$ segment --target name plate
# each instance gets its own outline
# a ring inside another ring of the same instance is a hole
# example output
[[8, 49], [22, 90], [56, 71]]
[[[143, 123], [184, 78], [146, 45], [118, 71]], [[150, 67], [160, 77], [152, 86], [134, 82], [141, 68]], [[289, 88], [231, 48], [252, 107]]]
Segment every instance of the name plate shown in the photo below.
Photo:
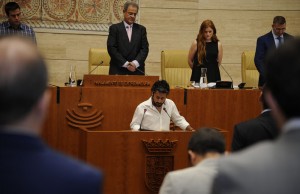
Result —
[[147, 88], [151, 88], [154, 83], [158, 80], [159, 80], [159, 76], [151, 76], [131, 75], [103, 75], [85, 74], [83, 80], [83, 86], [86, 87], [126, 87]]

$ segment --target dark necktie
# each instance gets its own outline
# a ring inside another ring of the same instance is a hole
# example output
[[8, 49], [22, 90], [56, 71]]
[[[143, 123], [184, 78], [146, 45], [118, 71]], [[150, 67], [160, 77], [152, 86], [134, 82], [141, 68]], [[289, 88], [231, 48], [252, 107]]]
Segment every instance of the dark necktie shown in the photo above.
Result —
[[278, 46], [280, 46], [282, 43], [282, 39], [279, 35], [277, 38], [279, 42]]

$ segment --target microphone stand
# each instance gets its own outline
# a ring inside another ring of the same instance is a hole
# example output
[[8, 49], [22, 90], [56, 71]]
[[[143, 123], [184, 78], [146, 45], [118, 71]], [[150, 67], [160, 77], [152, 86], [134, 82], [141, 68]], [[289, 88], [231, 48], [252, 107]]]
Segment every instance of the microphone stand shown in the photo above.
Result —
[[[100, 61], [99, 65], [98, 63], [97, 66], [92, 69], [92, 70], [88, 72], [89, 76], [94, 70], [95, 72], [95, 68], [96, 69], [101, 65], [105, 62], [104, 61]], [[83, 86], [84, 79], [83, 81], [83, 78], [79, 85], [82, 86]]]
[[231, 88], [233, 88], [233, 80], [231, 76], [230, 75], [223, 66], [221, 63], [220, 65], [225, 72], [227, 74], [231, 81]]
[[[146, 76], [148, 76], [145, 72], [137, 68], [135, 69]], [[131, 66], [130, 62], [128, 65], [130, 65]]]
[[141, 131], [142, 127], [141, 129], [142, 124], [145, 114], [147, 111], [147, 109], [144, 109], [144, 111], [142, 119], [140, 125], [139, 131]]
[[97, 66], [90, 71], [89, 74], [90, 74], [101, 65], [103, 64], [103, 61], [102, 61], [98, 64], [97, 65]]
[[175, 125], [172, 120], [165, 107], [163, 109], [169, 117], [171, 122], [174, 124], [172, 128], [171, 126], [171, 130], [174, 131], [175, 131]]

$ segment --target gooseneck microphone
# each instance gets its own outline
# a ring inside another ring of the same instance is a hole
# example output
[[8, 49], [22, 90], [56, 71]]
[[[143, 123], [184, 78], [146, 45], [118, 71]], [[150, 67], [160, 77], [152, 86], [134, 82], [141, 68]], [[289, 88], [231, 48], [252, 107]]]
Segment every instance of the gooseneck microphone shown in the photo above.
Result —
[[225, 72], [227, 74], [231, 81], [231, 88], [233, 88], [233, 80], [229, 73], [228, 73], [222, 64], [220, 64], [220, 65]]
[[171, 118], [167, 111], [165, 107], [163, 109], [169, 117], [171, 120]]
[[140, 132], [142, 128], [141, 129], [142, 124], [145, 114], [147, 111], [147, 109], [144, 109], [143, 117], [142, 117], [139, 130]]
[[[146, 76], [148, 76], [145, 72], [137, 68], [135, 69]], [[130, 63], [127, 65], [132, 65]]]
[[[172, 121], [171, 116], [169, 115], [165, 107], [163, 109], [166, 113], [170, 119], [171, 123]], [[175, 129], [175, 124], [172, 130], [174, 131]]]
[[96, 67], [91, 70], [88, 74], [90, 74], [94, 71], [100, 66], [104, 63], [104, 61], [100, 61], [99, 65], [98, 63]]

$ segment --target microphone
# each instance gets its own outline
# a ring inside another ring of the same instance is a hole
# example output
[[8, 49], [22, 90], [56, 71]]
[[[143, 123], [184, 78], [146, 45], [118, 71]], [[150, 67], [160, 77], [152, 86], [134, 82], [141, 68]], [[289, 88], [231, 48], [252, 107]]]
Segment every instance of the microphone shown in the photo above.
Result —
[[[173, 122], [170, 115], [168, 113], [165, 107], [163, 109], [169, 117], [171, 122]], [[173, 125], [172, 129], [174, 132], [175, 128], [175, 125]]]
[[[148, 76], [145, 72], [137, 68], [135, 69], [146, 76]], [[132, 65], [130, 63], [127, 65]]]
[[220, 64], [220, 65], [225, 72], [228, 76], [230, 78], [231, 82], [229, 81], [217, 81], [216, 84], [216, 88], [233, 88], [233, 80], [229, 73], [228, 73], [222, 64]]
[[137, 68], [135, 69], [138, 70], [138, 71], [146, 76], [148, 76], [146, 73], [141, 70]]
[[99, 65], [98, 63], [96, 67], [91, 70], [88, 74], [90, 74], [95, 70], [101, 65], [105, 62], [104, 61], [100, 61]]
[[171, 118], [167, 111], [165, 107], [163, 109], [169, 117], [171, 120]]
[[[97, 67], [95, 67], [90, 71], [88, 73], [89, 75], [101, 65], [105, 62], [104, 61], [100, 61], [100, 63], [95, 66]], [[79, 85], [82, 86], [83, 86], [84, 82], [84, 80], [82, 79]]]
[[142, 124], [145, 114], [147, 111], [147, 109], [144, 109], [143, 117], [142, 117], [140, 125], [139, 131], [141, 131], [141, 128]]

